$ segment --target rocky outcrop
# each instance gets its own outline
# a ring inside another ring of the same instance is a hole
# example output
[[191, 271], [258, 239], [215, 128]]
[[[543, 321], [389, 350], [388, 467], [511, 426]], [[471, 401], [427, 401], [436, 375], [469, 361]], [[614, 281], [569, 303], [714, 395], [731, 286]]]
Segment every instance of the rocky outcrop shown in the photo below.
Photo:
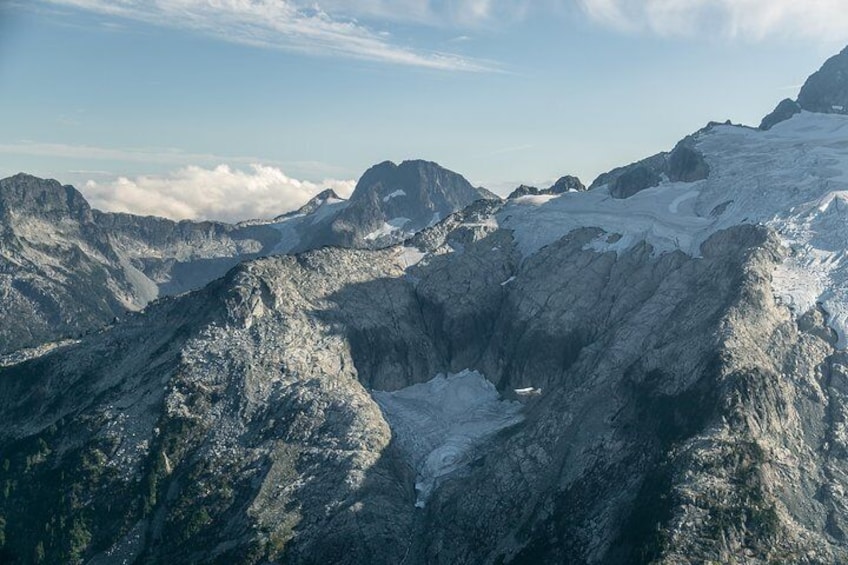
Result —
[[281, 236], [279, 231], [268, 225], [232, 225], [220, 222], [202, 221], [176, 221], [150, 216], [144, 217], [120, 213], [105, 213], [93, 210], [94, 222], [108, 234], [109, 240], [118, 252], [157, 286], [158, 295], [167, 296], [194, 290], [223, 275], [241, 261], [270, 254], [280, 242]]
[[795, 115], [801, 112], [801, 108], [797, 101], [789, 99], [783, 99], [771, 113], [764, 117], [759, 127], [762, 130], [768, 130], [780, 123], [789, 119]]
[[848, 47], [840, 53], [832, 57], [825, 62], [821, 69], [809, 77], [799, 93], [798, 103], [802, 110], [821, 113], [829, 113], [848, 114]]
[[820, 69], [806, 80], [799, 93], [797, 101], [790, 99], [782, 100], [771, 114], [765, 116], [760, 125], [760, 129], [767, 130], [779, 123], [789, 119], [803, 110], [811, 112], [831, 114], [848, 114], [848, 47], [840, 53], [827, 60]]
[[670, 153], [660, 153], [643, 160], [624, 167], [617, 168], [601, 175], [591, 184], [589, 191], [605, 185], [614, 198], [625, 199], [643, 190], [657, 186], [665, 179], [675, 182], [693, 182], [707, 178], [709, 174], [709, 168], [703, 156], [695, 147], [697, 133], [680, 141]]
[[288, 217], [303, 215], [308, 215], [313, 213], [326, 204], [330, 203], [343, 201], [344, 199], [337, 195], [333, 189], [326, 189], [321, 192], [310, 199], [307, 203], [297, 210], [277, 217], [274, 220], [281, 220]]
[[557, 180], [553, 185], [546, 189], [540, 189], [536, 187], [525, 185], [521, 185], [508, 195], [507, 199], [513, 199], [529, 195], [557, 195], [569, 192], [582, 192], [587, 189], [577, 177], [566, 175]]

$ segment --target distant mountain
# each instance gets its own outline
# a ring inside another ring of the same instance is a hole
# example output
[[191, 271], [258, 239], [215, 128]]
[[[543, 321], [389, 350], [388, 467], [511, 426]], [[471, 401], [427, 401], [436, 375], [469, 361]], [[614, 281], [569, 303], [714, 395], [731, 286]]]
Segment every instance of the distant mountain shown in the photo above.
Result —
[[72, 187], [26, 175], [17, 175], [0, 181], [0, 320], [0, 354], [20, 347], [31, 346], [63, 336], [73, 336], [105, 325], [128, 310], [137, 309], [158, 295], [156, 286], [115, 249], [106, 230], [96, 223], [94, 213], [80, 193]]
[[[380, 247], [408, 236], [439, 217], [444, 217], [489, 193], [472, 187], [460, 176], [431, 163], [411, 162], [395, 167], [400, 173], [383, 177], [373, 172], [388, 164], [379, 165], [364, 175], [350, 201], [345, 201], [330, 190], [322, 192], [297, 211], [266, 221], [232, 225], [219, 222], [180, 221], [93, 210], [75, 188], [23, 174], [0, 180], [0, 286], [6, 298], [0, 302], [0, 315], [19, 322], [0, 329], [0, 354], [63, 337], [71, 337], [101, 327], [129, 311], [138, 310], [157, 297], [173, 295], [200, 288], [243, 261], [272, 254], [297, 252], [329, 245]], [[400, 222], [398, 230], [383, 227]]]
[[424, 228], [432, 225], [477, 200], [484, 199], [500, 200], [497, 196], [482, 188], [473, 187], [465, 178], [432, 162], [416, 160], [403, 162], [399, 165], [389, 161], [383, 162], [368, 169], [359, 180], [349, 202], [335, 215], [324, 223], [322, 227], [310, 233], [306, 243], [298, 246], [297, 251], [329, 244], [346, 247], [368, 247], [381, 246], [402, 241]]
[[540, 189], [536, 187], [525, 185], [521, 185], [514, 190], [506, 199], [512, 199], [531, 195], [535, 196], [542, 195], [557, 195], [572, 192], [581, 192], [587, 189], [580, 180], [574, 176], [566, 175], [557, 180], [554, 184], [546, 189]]

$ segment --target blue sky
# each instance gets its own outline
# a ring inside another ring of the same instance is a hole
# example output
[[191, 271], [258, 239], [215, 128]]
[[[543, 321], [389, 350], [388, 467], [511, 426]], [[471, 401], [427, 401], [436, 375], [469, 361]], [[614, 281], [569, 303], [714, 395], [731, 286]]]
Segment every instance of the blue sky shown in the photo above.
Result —
[[465, 175], [470, 181], [504, 193], [521, 182], [543, 185], [564, 174], [578, 174], [587, 184], [599, 173], [667, 148], [711, 119], [755, 124], [782, 98], [795, 97], [802, 81], [848, 42], [848, 15], [836, 0], [437, 0], [0, 0], [0, 177], [23, 171], [77, 185], [96, 207], [177, 217], [235, 219], [274, 215], [294, 208], [326, 185], [346, 193], [366, 167], [386, 159], [428, 158]]

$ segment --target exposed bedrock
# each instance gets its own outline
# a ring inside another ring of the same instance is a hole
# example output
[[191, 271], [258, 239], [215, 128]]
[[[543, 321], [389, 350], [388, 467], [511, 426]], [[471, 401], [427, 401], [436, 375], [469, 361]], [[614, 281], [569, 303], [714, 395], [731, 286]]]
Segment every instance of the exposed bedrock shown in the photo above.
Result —
[[[844, 367], [822, 313], [814, 311], [798, 322], [774, 301], [768, 279], [782, 252], [774, 235], [763, 227], [741, 226], [720, 232], [703, 243], [700, 259], [677, 252], [655, 255], [646, 243], [617, 254], [586, 249], [598, 230], [580, 229], [522, 261], [508, 232], [487, 221], [483, 205], [417, 238], [420, 249], [395, 247], [379, 251], [328, 249], [249, 262], [200, 292], [158, 302], [145, 313], [54, 354], [0, 372], [0, 449], [12, 455], [0, 478], [12, 485], [0, 508], [5, 525], [5, 556], [30, 556], [39, 544], [50, 560], [109, 560], [340, 563], [617, 563], [719, 560], [746, 554], [748, 561], [832, 562], [844, 560], [845, 491]], [[427, 435], [470, 442], [442, 451], [436, 480], [422, 483], [421, 465], [399, 441], [370, 391], [396, 391], [468, 368], [486, 376], [508, 402], [485, 405], [503, 424], [490, 424], [476, 412], [458, 435]], [[436, 487], [421, 499], [418, 483]], [[491, 433], [465, 433], [478, 423]]]

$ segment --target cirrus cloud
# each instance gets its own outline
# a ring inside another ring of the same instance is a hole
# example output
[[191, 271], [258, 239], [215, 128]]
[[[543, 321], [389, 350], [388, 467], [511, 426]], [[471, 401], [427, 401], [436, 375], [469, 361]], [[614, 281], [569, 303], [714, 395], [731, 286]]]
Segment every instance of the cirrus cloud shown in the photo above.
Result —
[[[334, 9], [333, 14], [324, 9], [321, 2], [302, 0], [41, 0], [51, 4], [65, 6], [110, 16], [140, 21], [160, 26], [190, 30], [233, 43], [298, 52], [310, 55], [330, 56], [446, 71], [484, 72], [497, 70], [493, 64], [456, 54], [414, 48], [399, 44], [385, 31], [372, 29], [358, 22], [355, 17], [360, 14], [384, 14], [384, 4], [378, 1], [367, 1], [364, 9], [338, 10], [338, 3], [328, 0], [328, 5]], [[459, 5], [468, 5], [459, 13], [482, 18], [489, 14], [491, 0], [462, 0]], [[429, 1], [418, 2], [407, 0], [402, 4], [419, 5], [418, 17], [423, 18], [431, 13]]]
[[848, 39], [848, 15], [844, 0], [601, 0], [577, 0], [583, 11], [596, 21], [624, 31], [647, 31], [666, 36], [703, 34], [708, 35], [718, 34], [727, 37], [759, 40], [772, 35], [832, 41]]
[[197, 166], [188, 166], [166, 175], [144, 175], [132, 179], [125, 177], [104, 181], [89, 180], [81, 190], [93, 207], [105, 211], [161, 216], [177, 220], [186, 219], [208, 219], [232, 222], [258, 218], [271, 218], [299, 207], [324, 188], [332, 188], [342, 197], [350, 196], [356, 181], [331, 179], [316, 183], [291, 178], [276, 167], [254, 164], [248, 171], [222, 165], [209, 169]]

